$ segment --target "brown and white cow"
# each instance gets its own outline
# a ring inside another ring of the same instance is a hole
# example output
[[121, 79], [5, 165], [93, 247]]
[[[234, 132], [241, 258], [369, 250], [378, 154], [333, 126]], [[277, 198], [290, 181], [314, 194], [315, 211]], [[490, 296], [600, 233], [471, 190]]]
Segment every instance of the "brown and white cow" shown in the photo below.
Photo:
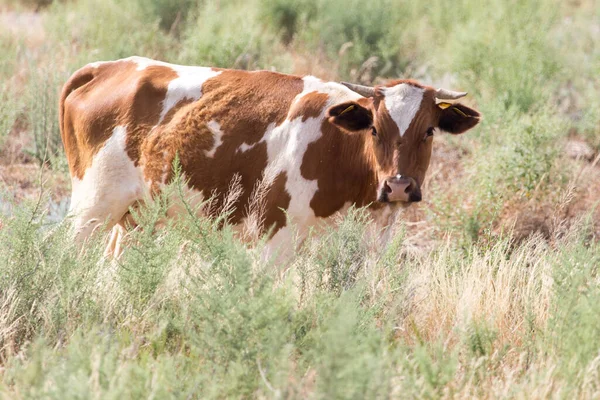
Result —
[[268, 191], [264, 197], [264, 228], [272, 231], [271, 243], [277, 245], [289, 238], [290, 230], [286, 225], [290, 220], [301, 232], [351, 205], [368, 206], [375, 214], [395, 209], [398, 205], [422, 200], [421, 186], [430, 161], [434, 129], [461, 134], [479, 122], [479, 113], [461, 104], [440, 103], [439, 100], [459, 98], [467, 94], [429, 87], [410, 80], [398, 80], [374, 88], [323, 81], [311, 76], [301, 77], [266, 71], [246, 71], [174, 65], [139, 57], [116, 61], [92, 63], [75, 72], [64, 86], [60, 102], [60, 128], [72, 179], [71, 211], [77, 241], [84, 241], [101, 223], [124, 231], [129, 208], [156, 194], [173, 177], [172, 164], [177, 154], [190, 190], [206, 197], [214, 195], [217, 204], [225, 201], [232, 179], [237, 176], [241, 189], [231, 219], [232, 224], [242, 224], [247, 216], [252, 193], [265, 174], [271, 177]]

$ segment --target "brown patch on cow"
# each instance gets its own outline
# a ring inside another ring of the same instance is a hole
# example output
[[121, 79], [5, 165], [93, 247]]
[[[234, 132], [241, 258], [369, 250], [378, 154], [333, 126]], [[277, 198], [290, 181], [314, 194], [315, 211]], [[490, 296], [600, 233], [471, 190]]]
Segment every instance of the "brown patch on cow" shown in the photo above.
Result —
[[321, 93], [314, 91], [302, 96], [294, 105], [289, 114], [289, 120], [293, 120], [302, 116], [302, 122], [304, 122], [310, 118], [316, 118], [320, 116], [329, 98], [329, 95], [325, 93]]
[[190, 98], [185, 98], [180, 100], [166, 113], [164, 118], [163, 121], [159, 124], [164, 125], [168, 123], [168, 122], [172, 120], [177, 112], [184, 107], [188, 105], [194, 103], [192, 102], [196, 101]]
[[[158, 123], [163, 107], [163, 102], [167, 95], [169, 83], [178, 77], [177, 72], [170, 68], [165, 66], [155, 66], [151, 65], [142, 70], [143, 74], [139, 79], [133, 100], [129, 109], [128, 108], [124, 123], [127, 127], [127, 134], [126, 151], [136, 166], [139, 164], [141, 143], [148, 135], [153, 127]], [[166, 115], [162, 123], [169, 121]]]
[[[182, 170], [191, 187], [202, 192], [205, 197], [215, 195], [216, 212], [224, 202], [233, 176], [240, 175], [242, 191], [230, 220], [235, 225], [245, 217], [252, 190], [261, 179], [268, 162], [266, 143], [260, 142], [268, 128], [277, 126], [285, 121], [294, 98], [302, 91], [304, 84], [301, 78], [264, 71], [252, 72], [224, 70], [221, 74], [206, 81], [203, 85], [203, 96], [197, 101], [178, 110], [168, 124], [154, 129], [143, 146], [144, 172], [147, 179], [155, 183], [155, 191], [163, 181], [167, 170], [167, 182], [171, 177], [171, 165], [177, 153]], [[287, 208], [290, 198], [285, 189], [286, 174], [280, 174], [273, 183], [266, 199], [265, 229], [275, 223], [275, 231], [285, 224], [285, 215], [279, 208]], [[212, 121], [218, 123], [222, 132], [221, 143], [211, 158], [205, 153], [212, 149], [215, 143], [214, 135], [207, 125]], [[239, 150], [242, 144], [250, 146], [246, 151]]]
[[90, 167], [93, 157], [111, 135], [115, 127], [122, 125], [127, 129], [126, 151], [137, 166], [139, 158], [139, 145], [141, 141], [158, 121], [169, 82], [177, 77], [177, 73], [168, 67], [160, 66], [149, 66], [143, 70], [137, 71], [138, 64], [128, 59], [100, 64], [97, 68], [88, 65], [75, 73], [64, 86], [60, 101], [61, 129], [62, 137], [72, 176], [82, 179], [86, 168]]
[[345, 131], [325, 119], [321, 125], [322, 135], [318, 140], [309, 144], [301, 165], [301, 173], [304, 178], [310, 180], [317, 180], [318, 189], [309, 204], [317, 217], [327, 217], [342, 209], [348, 203], [363, 207], [375, 201], [378, 184], [377, 175], [373, 166], [375, 162], [370, 136], [368, 132], [350, 133]]
[[287, 173], [282, 171], [275, 179], [271, 185], [269, 190], [269, 194], [266, 198], [263, 205], [265, 213], [264, 216], [264, 228], [267, 229], [273, 227], [273, 234], [282, 227], [286, 225], [286, 214], [280, 210], [286, 210], [290, 204], [291, 198], [285, 187], [287, 180]]

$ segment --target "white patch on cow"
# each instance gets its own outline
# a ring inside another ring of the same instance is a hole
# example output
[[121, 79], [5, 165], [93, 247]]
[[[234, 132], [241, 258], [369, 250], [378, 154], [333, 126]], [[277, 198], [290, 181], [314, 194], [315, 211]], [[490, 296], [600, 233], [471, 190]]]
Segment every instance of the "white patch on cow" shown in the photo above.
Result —
[[151, 59], [149, 58], [137, 56], [132, 56], [127, 58], [123, 59], [123, 61], [129, 61], [133, 62], [137, 64], [137, 66], [136, 70], [139, 71], [146, 69], [149, 66], [156, 66], [154, 65], [166, 66], [171, 67], [171, 64], [170, 64], [156, 60]]
[[392, 118], [399, 128], [400, 136], [403, 136], [419, 109], [423, 98], [424, 89], [409, 84], [403, 83], [392, 87], [386, 88], [384, 92], [385, 98], [385, 105]]
[[145, 70], [148, 66], [159, 65], [163, 66], [172, 67], [173, 65], [163, 62], [143, 57], [137, 56], [132, 56], [130, 57], [113, 61], [100, 61], [89, 63], [88, 65], [93, 68], [97, 68], [102, 65], [105, 64], [120, 62], [132, 62], [138, 65], [136, 69], [138, 71]]
[[314, 218], [314, 213], [309, 205], [318, 188], [317, 180], [308, 180], [301, 176], [301, 167], [304, 154], [309, 144], [319, 139], [321, 135], [321, 120], [316, 118], [311, 118], [302, 123], [301, 117], [291, 121], [287, 120], [279, 126], [270, 125], [263, 139], [267, 144], [268, 164], [274, 166], [279, 173], [285, 172], [287, 176], [285, 187], [291, 198], [287, 211], [292, 216], [298, 219], [302, 225]]
[[129, 207], [137, 200], [143, 199], [148, 194], [148, 188], [144, 183], [142, 169], [135, 166], [126, 151], [126, 128], [118, 125], [113, 131], [112, 136], [107, 140], [102, 148], [95, 154], [90, 167], [86, 169], [82, 180], [72, 176], [72, 196], [69, 214], [73, 219], [76, 239], [80, 241], [84, 240], [100, 225], [106, 222], [108, 228], [114, 225], [127, 213]]
[[202, 95], [202, 86], [204, 82], [219, 75], [222, 71], [215, 71], [208, 67], [193, 67], [174, 65], [169, 65], [179, 76], [170, 82], [168, 86], [167, 94], [163, 103], [163, 108], [160, 115], [159, 124], [170, 110], [179, 102], [185, 99], [195, 101], [199, 99]]
[[238, 151], [243, 152], [247, 151], [252, 148], [256, 145], [256, 143], [252, 144], [242, 143], [238, 149]]
[[160, 125], [167, 113], [180, 101], [186, 99], [193, 101], [198, 100], [202, 95], [202, 86], [206, 80], [218, 76], [222, 71], [216, 71], [209, 67], [186, 66], [182, 65], [172, 64], [143, 57], [133, 56], [122, 60], [137, 63], [136, 71], [141, 71], [150, 66], [160, 66], [169, 68], [176, 72], [178, 76], [169, 83], [166, 96], [164, 101], [159, 120]]
[[97, 62], [93, 62], [88, 64], [89, 67], [97, 69], [100, 66], [108, 62], [100, 61], [99, 61]]
[[214, 120], [212, 120], [207, 123], [207, 126], [213, 135], [214, 142], [212, 147], [210, 151], [205, 151], [206, 157], [214, 157], [215, 153], [217, 149], [222, 143], [222, 137], [223, 133], [221, 129], [220, 124]]
[[356, 100], [361, 96], [342, 85], [334, 82], [324, 82], [312, 76], [303, 77], [304, 85], [303, 91], [296, 98], [291, 108], [306, 95], [313, 92], [328, 94], [328, 99], [321, 112], [316, 118], [309, 118], [302, 122], [302, 116], [292, 121], [286, 120], [284, 124], [288, 125], [288, 133], [283, 137], [278, 137], [278, 131], [274, 130], [271, 135], [267, 134], [268, 140], [268, 154], [270, 162], [278, 157], [282, 158], [281, 162], [287, 167], [283, 169], [287, 174], [286, 190], [291, 198], [287, 212], [301, 226], [313, 225], [316, 218], [314, 212], [310, 206], [311, 201], [318, 190], [318, 180], [307, 180], [301, 174], [301, 167], [305, 153], [310, 143], [314, 142], [322, 136], [321, 125], [327, 111], [332, 106], [345, 101]]
[[296, 99], [297, 100], [309, 93], [313, 92], [324, 93], [330, 96], [328, 104], [325, 108], [329, 108], [332, 105], [338, 104], [345, 101], [356, 100], [362, 97], [362, 96], [343, 85], [335, 82], [325, 82], [313, 76], [307, 76], [303, 78], [304, 86], [302, 93], [300, 93]]
[[[257, 144], [268, 140], [267, 135], [275, 130], [281, 134], [286, 141], [293, 142], [305, 142], [304, 151], [310, 142], [317, 140], [321, 136], [320, 125], [328, 108], [336, 104], [346, 101], [355, 100], [362, 96], [350, 90], [343, 85], [333, 82], [325, 82], [313, 76], [307, 76], [303, 78], [304, 86], [302, 93], [298, 94], [292, 103], [290, 110], [294, 108], [294, 105], [309, 93], [314, 92], [323, 93], [329, 95], [329, 99], [322, 111], [321, 115], [316, 118], [312, 118], [312, 120], [318, 120], [318, 127], [316, 130], [319, 136], [304, 135], [304, 128], [294, 128], [298, 131], [294, 136], [286, 137], [284, 133], [288, 133], [288, 130], [292, 130], [292, 126], [287, 124], [290, 122], [287, 120], [280, 126], [269, 125], [266, 132], [261, 141], [252, 144], [242, 143], [237, 151], [244, 152], [252, 148]], [[304, 153], [299, 154], [301, 162]], [[313, 125], [317, 125], [315, 121]], [[271, 157], [268, 161], [271, 162]]]
[[[314, 118], [308, 118], [303, 122], [301, 116], [293, 120], [286, 119], [281, 125], [277, 126], [273, 123], [269, 125], [262, 139], [257, 143], [266, 142], [269, 167], [274, 169], [278, 174], [285, 172], [287, 177], [285, 188], [291, 198], [287, 212], [293, 223], [297, 225], [303, 235], [307, 229], [316, 223], [317, 219], [311, 207], [310, 203], [318, 189], [318, 180], [309, 180], [304, 178], [301, 173], [303, 159], [309, 145], [317, 140], [322, 136], [321, 125], [327, 111], [332, 106], [345, 101], [356, 100], [361, 96], [342, 85], [332, 82], [324, 82], [312, 76], [303, 77], [304, 85], [303, 91], [293, 100], [290, 110], [306, 95], [313, 92], [328, 94], [328, 99], [320, 114]], [[246, 151], [255, 145], [243, 144], [239, 147], [239, 151]], [[278, 232], [277, 237], [284, 235]]]

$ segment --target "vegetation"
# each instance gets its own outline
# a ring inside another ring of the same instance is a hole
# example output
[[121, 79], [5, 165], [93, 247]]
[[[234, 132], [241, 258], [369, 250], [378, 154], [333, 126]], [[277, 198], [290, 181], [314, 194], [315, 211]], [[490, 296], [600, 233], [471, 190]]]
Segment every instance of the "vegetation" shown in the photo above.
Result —
[[[0, 396], [6, 398], [597, 398], [600, 394], [600, 236], [598, 202], [600, 198], [600, 80], [600, 10], [594, 1], [528, 0], [456, 1], [254, 0], [143, 0], [2, 1], [0, 18]], [[128, 249], [118, 261], [103, 258], [104, 240], [96, 237], [82, 253], [71, 244], [64, 215], [68, 198], [68, 173], [57, 130], [56, 101], [60, 86], [74, 70], [88, 62], [129, 56], [135, 54], [180, 63], [254, 69], [261, 68], [371, 84], [402, 76], [471, 93], [468, 101], [485, 115], [479, 127], [459, 138], [436, 134], [433, 161], [424, 188], [425, 202], [404, 211], [389, 242], [384, 243], [373, 233], [364, 209], [353, 209], [326, 232], [306, 241], [286, 266], [261, 258], [261, 242], [249, 247], [238, 240], [229, 226], [188, 215], [162, 229], [154, 229], [169, 200], [161, 197], [137, 215], [143, 229], [131, 233]]]

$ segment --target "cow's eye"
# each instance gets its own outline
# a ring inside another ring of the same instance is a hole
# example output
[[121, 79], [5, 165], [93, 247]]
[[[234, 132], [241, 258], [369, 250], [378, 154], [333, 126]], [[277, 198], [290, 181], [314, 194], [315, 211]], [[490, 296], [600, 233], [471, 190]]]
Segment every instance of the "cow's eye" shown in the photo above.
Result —
[[433, 136], [434, 134], [434, 129], [435, 128], [431, 127], [427, 129], [426, 134], [423, 140], [425, 140], [429, 137]]
[[371, 132], [372, 136], [377, 136], [377, 131], [375, 127], [374, 126], [371, 128]]

